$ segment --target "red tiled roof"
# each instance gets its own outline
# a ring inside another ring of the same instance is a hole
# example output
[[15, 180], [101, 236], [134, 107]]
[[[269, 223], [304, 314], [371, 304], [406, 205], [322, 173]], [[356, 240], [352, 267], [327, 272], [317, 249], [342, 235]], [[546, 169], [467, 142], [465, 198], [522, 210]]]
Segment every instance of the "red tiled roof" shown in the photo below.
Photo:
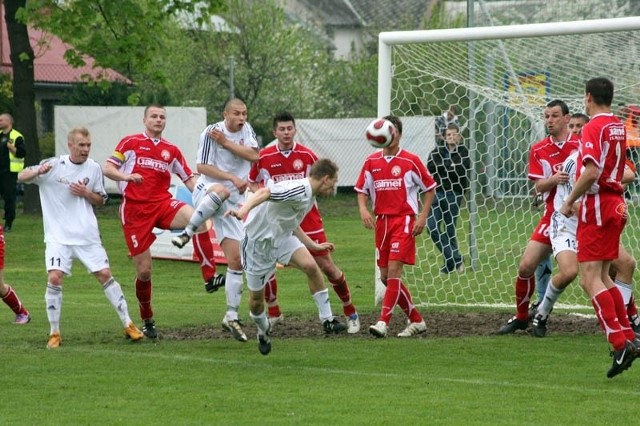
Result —
[[[28, 26], [30, 42], [35, 55], [34, 64], [34, 78], [36, 83], [61, 83], [66, 84], [86, 81], [87, 76], [97, 79], [102, 76], [106, 80], [114, 82], [119, 81], [131, 84], [130, 80], [112, 69], [94, 68], [95, 62], [91, 56], [84, 56], [85, 65], [78, 68], [73, 67], [65, 61], [64, 54], [70, 47], [57, 37]], [[2, 35], [0, 50], [1, 54], [0, 73], [12, 73], [12, 67], [10, 57], [10, 47], [4, 19], [0, 19]]]

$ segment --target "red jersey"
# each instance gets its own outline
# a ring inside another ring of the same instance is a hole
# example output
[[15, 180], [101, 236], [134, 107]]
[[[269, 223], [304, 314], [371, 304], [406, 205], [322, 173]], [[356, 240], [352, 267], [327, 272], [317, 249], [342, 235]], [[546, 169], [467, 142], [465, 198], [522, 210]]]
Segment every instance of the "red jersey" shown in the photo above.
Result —
[[381, 215], [398, 216], [415, 215], [419, 213], [419, 206], [418, 193], [428, 191], [435, 188], [437, 184], [419, 157], [413, 153], [400, 149], [395, 156], [384, 156], [382, 150], [369, 156], [365, 161], [355, 187], [356, 192], [367, 194], [372, 200], [374, 215]]
[[593, 194], [608, 192], [619, 194], [624, 193], [621, 181], [625, 166], [626, 156], [626, 131], [623, 123], [611, 113], [596, 114], [585, 126], [582, 130], [582, 141], [580, 147], [580, 154], [578, 158], [578, 164], [582, 166], [577, 171], [576, 181], [578, 179], [587, 160], [596, 164], [600, 172], [597, 182], [586, 193]]
[[[528, 178], [535, 181], [536, 180], [550, 177], [557, 172], [562, 170], [562, 166], [566, 158], [573, 152], [579, 149], [579, 138], [577, 135], [570, 133], [566, 141], [560, 142], [554, 141], [550, 135], [534, 144], [531, 148], [529, 154], [529, 167]], [[554, 210], [554, 199], [557, 187], [553, 187], [552, 189], [542, 195], [545, 202], [545, 210], [543, 216], [551, 214]]]
[[155, 202], [173, 198], [169, 190], [171, 182], [171, 174], [175, 173], [183, 182], [194, 176], [179, 148], [163, 139], [152, 139], [144, 133], [127, 136], [121, 140], [108, 160], [119, 168], [121, 172], [128, 174], [137, 173], [143, 177], [143, 182], [139, 184], [122, 181], [117, 182], [119, 190], [125, 200], [137, 202]]
[[[311, 167], [318, 159], [315, 153], [310, 149], [296, 142], [295, 141], [291, 150], [281, 151], [276, 144], [262, 149], [259, 154], [259, 160], [253, 164], [249, 173], [248, 181], [254, 183], [265, 183], [270, 180], [277, 182], [304, 178], [308, 176], [308, 173]], [[300, 225], [304, 232], [308, 234], [315, 234], [323, 231], [323, 225], [320, 213], [316, 203], [305, 217]]]

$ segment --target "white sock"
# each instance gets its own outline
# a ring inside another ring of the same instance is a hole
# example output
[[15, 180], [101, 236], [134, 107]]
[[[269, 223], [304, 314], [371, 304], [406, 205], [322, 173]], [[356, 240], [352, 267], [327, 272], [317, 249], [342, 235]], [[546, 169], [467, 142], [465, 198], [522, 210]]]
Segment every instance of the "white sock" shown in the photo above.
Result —
[[189, 223], [185, 229], [185, 231], [191, 238], [196, 230], [219, 209], [223, 202], [216, 192], [211, 192], [206, 194], [206, 195], [198, 205], [191, 217]]
[[552, 279], [547, 288], [544, 297], [542, 301], [537, 308], [537, 312], [543, 316], [543, 317], [547, 317], [550, 313], [559, 297], [564, 291], [564, 289], [557, 289], [554, 285]]
[[238, 319], [238, 310], [241, 303], [241, 299], [243, 290], [243, 286], [242, 271], [227, 269], [225, 285], [225, 293], [227, 306], [226, 319], [229, 321]]
[[115, 309], [124, 327], [127, 327], [131, 321], [128, 311], [128, 306], [120, 285], [112, 276], [103, 286], [103, 288], [105, 295]]
[[333, 318], [330, 302], [328, 289], [325, 289], [313, 294], [313, 298], [318, 308], [320, 320], [323, 322], [327, 320], [332, 320]]
[[263, 312], [258, 315], [254, 315], [251, 311], [249, 314], [250, 318], [254, 321], [257, 326], [258, 330], [258, 334], [262, 335], [266, 334], [269, 329], [269, 323], [266, 314], [265, 310], [263, 308]]
[[622, 295], [624, 302], [625, 306], [628, 305], [633, 293], [632, 285], [628, 284], [616, 279], [614, 282], [615, 284], [618, 288]]
[[60, 333], [60, 325], [62, 298], [62, 286], [55, 286], [48, 282], [45, 294], [46, 309], [47, 315], [50, 325], [50, 334], [56, 333]]

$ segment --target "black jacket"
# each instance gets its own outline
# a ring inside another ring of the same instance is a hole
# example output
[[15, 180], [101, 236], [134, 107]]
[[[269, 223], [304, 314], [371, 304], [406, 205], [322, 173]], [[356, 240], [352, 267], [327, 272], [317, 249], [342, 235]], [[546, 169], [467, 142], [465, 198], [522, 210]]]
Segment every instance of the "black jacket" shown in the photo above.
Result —
[[430, 154], [427, 164], [427, 168], [438, 184], [437, 191], [453, 191], [462, 195], [468, 188], [469, 184], [468, 175], [471, 165], [468, 150], [464, 145], [459, 144], [455, 152], [450, 152], [445, 144], [439, 144]]

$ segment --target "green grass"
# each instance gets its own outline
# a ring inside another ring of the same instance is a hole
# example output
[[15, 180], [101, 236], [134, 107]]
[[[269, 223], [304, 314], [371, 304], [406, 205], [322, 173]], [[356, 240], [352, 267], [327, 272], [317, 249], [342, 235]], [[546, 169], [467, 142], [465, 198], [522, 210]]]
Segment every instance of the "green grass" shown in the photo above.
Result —
[[[376, 339], [365, 337], [325, 337], [319, 332], [306, 338], [273, 339], [273, 353], [261, 357], [253, 340], [244, 345], [229, 338], [131, 343], [122, 338], [120, 323], [96, 282], [78, 262], [65, 282], [62, 321], [63, 346], [55, 352], [44, 349], [49, 328], [44, 308], [45, 275], [41, 218], [21, 215], [8, 235], [5, 276], [31, 311], [34, 320], [27, 326], [12, 325], [13, 313], [0, 305], [0, 324], [3, 395], [0, 424], [173, 424], [248, 424], [287, 425], [320, 424], [379, 425], [426, 424], [502, 425], [525, 424], [635, 424], [640, 404], [637, 384], [640, 374], [638, 366], [611, 380], [604, 378], [610, 363], [603, 335], [556, 336], [536, 340], [527, 336], [486, 336], [466, 338]], [[204, 293], [199, 270], [193, 263], [155, 260], [154, 265], [154, 305], [160, 332], [205, 325], [217, 328], [225, 310], [223, 293]], [[340, 196], [336, 200], [320, 202], [329, 236], [339, 246], [333, 257], [348, 276], [355, 303], [362, 313], [378, 312], [373, 303], [373, 234], [361, 227], [354, 198]], [[138, 318], [133, 286], [134, 266], [129, 259], [113, 206], [100, 212], [100, 226], [114, 274], [124, 288], [134, 320]], [[286, 269], [279, 273], [280, 300], [286, 315], [317, 316], [301, 273]], [[249, 317], [243, 303], [241, 317]], [[334, 297], [334, 312], [340, 311]]]

